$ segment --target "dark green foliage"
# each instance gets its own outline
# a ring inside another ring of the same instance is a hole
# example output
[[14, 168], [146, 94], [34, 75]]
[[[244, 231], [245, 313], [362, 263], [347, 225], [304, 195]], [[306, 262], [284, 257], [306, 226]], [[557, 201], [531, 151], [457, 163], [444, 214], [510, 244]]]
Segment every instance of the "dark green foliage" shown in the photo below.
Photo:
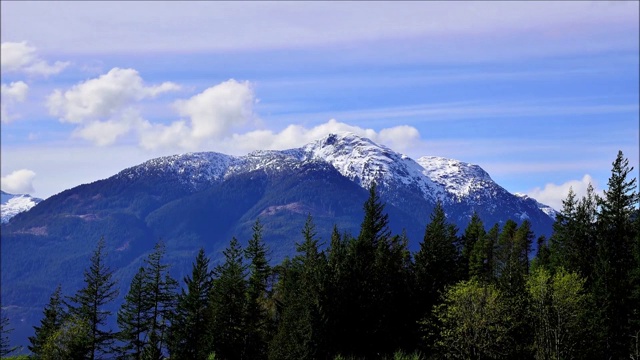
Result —
[[55, 332], [59, 330], [66, 315], [61, 296], [61, 286], [58, 285], [50, 298], [48, 305], [46, 305], [43, 311], [44, 315], [40, 322], [40, 326], [34, 326], [35, 334], [29, 338], [30, 344], [28, 348], [35, 357], [42, 357], [44, 354], [44, 348], [47, 341]]
[[106, 266], [104, 250], [105, 245], [104, 238], [101, 238], [98, 243], [90, 261], [90, 267], [85, 270], [84, 277], [85, 287], [81, 289], [73, 296], [69, 298], [68, 306], [70, 315], [75, 318], [87, 323], [89, 330], [89, 341], [86, 349], [87, 357], [92, 360], [100, 357], [111, 352], [115, 337], [113, 331], [107, 328], [107, 320], [111, 313], [106, 307], [111, 302], [118, 296], [118, 290], [116, 282], [112, 279], [113, 271]]
[[253, 234], [245, 250], [245, 257], [249, 262], [249, 276], [247, 286], [245, 330], [244, 348], [243, 358], [259, 359], [266, 358], [267, 348], [269, 340], [270, 328], [267, 305], [268, 297], [268, 281], [270, 277], [271, 271], [267, 257], [267, 249], [263, 240], [262, 225], [258, 218], [252, 227]]
[[628, 339], [632, 336], [629, 321], [632, 312], [630, 300], [632, 296], [630, 281], [634, 262], [633, 253], [634, 242], [636, 237], [632, 216], [637, 209], [638, 203], [638, 196], [636, 178], [628, 179], [633, 168], [629, 166], [628, 161], [620, 151], [614, 161], [608, 184], [608, 188], [597, 202], [600, 209], [597, 224], [598, 232], [596, 252], [596, 264], [594, 272], [594, 293], [600, 313], [600, 328], [605, 352], [615, 358], [621, 358], [628, 355]]
[[457, 247], [458, 241], [456, 225], [448, 223], [441, 203], [439, 201], [431, 215], [430, 221], [426, 227], [424, 238], [420, 245], [420, 249], [415, 257], [416, 292], [418, 304], [422, 311], [425, 316], [440, 300], [440, 295], [446, 286], [454, 284], [459, 278], [459, 257]]
[[149, 308], [147, 318], [148, 325], [147, 336], [149, 340], [146, 346], [152, 348], [146, 351], [147, 356], [154, 356], [164, 353], [167, 343], [167, 335], [170, 321], [175, 310], [177, 281], [170, 276], [169, 271], [170, 265], [163, 263], [163, 257], [165, 253], [165, 247], [164, 242], [160, 241], [155, 246], [154, 250], [145, 261], [145, 266], [144, 293], [147, 298], [146, 303]]
[[172, 359], [205, 359], [209, 352], [210, 346], [207, 334], [208, 327], [211, 321], [211, 312], [209, 299], [212, 288], [212, 273], [209, 267], [209, 260], [204, 253], [204, 249], [200, 249], [193, 265], [191, 277], [187, 276], [184, 280], [187, 289], [182, 289], [178, 298], [175, 312], [173, 316], [169, 334], [169, 352]]
[[281, 275], [278, 288], [278, 298], [280, 306], [278, 327], [270, 346], [269, 359], [315, 359], [324, 357], [323, 350], [326, 345], [324, 341], [326, 336], [323, 316], [324, 292], [327, 264], [324, 254], [318, 250], [315, 227], [309, 215], [302, 232], [304, 241], [297, 244], [297, 255], [291, 260], [286, 260], [281, 267]]
[[498, 243], [498, 239], [500, 232], [498, 224], [495, 224], [484, 236], [480, 237], [474, 245], [469, 262], [469, 274], [470, 278], [476, 277], [481, 281], [485, 283], [489, 283], [495, 280], [496, 271], [495, 258], [494, 254]]
[[117, 315], [117, 323], [120, 330], [117, 337], [123, 344], [118, 350], [118, 355], [124, 358], [140, 360], [146, 343], [145, 337], [150, 327], [149, 313], [152, 305], [149, 297], [146, 292], [145, 283], [146, 277], [145, 268], [141, 267], [132, 280], [129, 290]]
[[211, 295], [211, 302], [212, 320], [210, 328], [211, 343], [216, 356], [225, 359], [240, 359], [244, 350], [246, 294], [247, 287], [246, 280], [246, 268], [243, 262], [243, 251], [237, 239], [232, 238], [228, 248], [223, 251], [225, 262], [214, 269], [215, 278]]
[[[484, 262], [481, 255], [484, 244], [486, 232], [483, 223], [478, 214], [474, 212], [468, 225], [461, 239], [462, 250], [461, 248], [460, 269], [463, 277], [467, 277], [478, 276], [478, 270]], [[475, 253], [474, 251], [479, 242], [478, 249]], [[473, 261], [473, 271], [471, 271], [471, 265]]]

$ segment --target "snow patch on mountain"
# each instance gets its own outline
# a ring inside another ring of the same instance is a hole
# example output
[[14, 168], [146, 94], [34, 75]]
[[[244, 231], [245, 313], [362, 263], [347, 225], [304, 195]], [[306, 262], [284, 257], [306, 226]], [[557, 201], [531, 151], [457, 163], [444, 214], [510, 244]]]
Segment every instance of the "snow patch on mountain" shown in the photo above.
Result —
[[27, 211], [37, 204], [43, 200], [41, 199], [32, 197], [26, 194], [10, 194], [3, 191], [1, 192], [0, 213], [0, 223], [6, 223], [13, 217], [19, 213]]
[[530, 201], [534, 203], [537, 207], [552, 219], [555, 220], [558, 213], [558, 211], [554, 209], [550, 206], [545, 204], [543, 204], [525, 194], [519, 193], [515, 193], [513, 194], [524, 201]]
[[469, 197], [473, 195], [480, 196], [479, 191], [484, 193], [481, 195], [487, 196], [496, 195], [491, 190], [497, 185], [485, 171], [479, 166], [452, 159], [450, 159], [434, 156], [423, 156], [416, 161], [422, 166], [424, 175], [444, 188], [450, 194], [459, 201], [463, 198]]
[[395, 152], [384, 146], [376, 144], [367, 138], [363, 138], [351, 133], [343, 133], [341, 134], [331, 134], [324, 138], [307, 145], [303, 149], [309, 158], [323, 160], [329, 163], [344, 176], [348, 178], [364, 188], [369, 188], [373, 182], [382, 187], [405, 186], [416, 187], [426, 199], [435, 200], [444, 196], [444, 188], [438, 184], [434, 183], [429, 177], [424, 176], [422, 167], [412, 159], [406, 156]]

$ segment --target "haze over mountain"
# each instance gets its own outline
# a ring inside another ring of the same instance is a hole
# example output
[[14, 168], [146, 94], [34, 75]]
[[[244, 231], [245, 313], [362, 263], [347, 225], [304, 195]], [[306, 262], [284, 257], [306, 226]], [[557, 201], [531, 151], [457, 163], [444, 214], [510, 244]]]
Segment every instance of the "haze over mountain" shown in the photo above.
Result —
[[78, 186], [48, 198], [2, 225], [2, 299], [16, 327], [15, 336], [19, 343], [24, 343], [54, 287], [59, 283], [67, 294], [81, 287], [83, 270], [98, 239], [104, 237], [109, 261], [125, 293], [125, 288], [158, 239], [166, 242], [167, 258], [175, 278], [181, 279], [189, 270], [195, 254], [202, 247], [216, 262], [233, 235], [244, 243], [251, 235], [251, 227], [258, 218], [264, 225], [264, 238], [270, 249], [270, 261], [277, 262], [295, 253], [295, 243], [301, 240], [301, 228], [308, 214], [313, 216], [319, 235], [326, 244], [334, 224], [342, 231], [358, 233], [363, 214], [362, 205], [367, 198], [369, 188], [374, 182], [389, 215], [391, 230], [397, 234], [406, 231], [411, 251], [417, 249], [432, 210], [440, 200], [449, 220], [463, 232], [474, 211], [480, 215], [486, 227], [512, 219], [519, 223], [529, 219], [536, 236], [550, 234], [553, 222], [549, 209], [531, 198], [511, 194], [492, 180], [488, 173], [478, 166], [456, 160], [427, 156], [414, 160], [391, 149], [350, 133], [329, 135], [299, 148], [281, 151], [256, 151], [244, 156], [234, 156], [211, 152], [190, 153], [153, 159], [122, 171], [106, 179]]

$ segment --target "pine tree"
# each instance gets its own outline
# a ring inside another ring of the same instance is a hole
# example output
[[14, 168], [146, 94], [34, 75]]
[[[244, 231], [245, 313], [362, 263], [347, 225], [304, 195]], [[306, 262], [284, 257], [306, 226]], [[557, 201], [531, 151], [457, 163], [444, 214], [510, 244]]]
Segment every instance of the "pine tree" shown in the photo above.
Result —
[[28, 348], [35, 357], [42, 357], [43, 353], [43, 348], [47, 341], [52, 335], [54, 333], [59, 330], [66, 315], [61, 296], [61, 286], [58, 285], [50, 298], [48, 305], [46, 305], [43, 311], [44, 315], [40, 322], [40, 326], [34, 326], [35, 333], [33, 337], [29, 337], [30, 344]]
[[267, 249], [262, 237], [262, 225], [258, 218], [252, 228], [253, 234], [245, 250], [245, 257], [249, 262], [249, 276], [247, 290], [246, 315], [246, 330], [244, 342], [245, 353], [243, 354], [243, 358], [259, 359], [266, 358], [269, 332], [269, 327], [267, 313], [265, 304], [268, 296], [267, 291], [268, 281], [271, 270], [267, 258]]
[[246, 296], [246, 268], [243, 263], [243, 251], [236, 238], [232, 238], [230, 244], [223, 252], [225, 259], [224, 263], [215, 267], [214, 271], [215, 277], [211, 294], [212, 321], [210, 325], [210, 337], [212, 346], [216, 356], [225, 359], [241, 359], [244, 347]]
[[192, 267], [192, 275], [184, 278], [186, 290], [182, 289], [177, 301], [176, 311], [171, 323], [170, 332], [169, 352], [172, 359], [206, 359], [210, 349], [209, 339], [206, 335], [210, 320], [211, 312], [209, 306], [209, 298], [212, 287], [212, 272], [209, 268], [209, 258], [205, 257], [204, 249], [200, 248]]
[[439, 302], [441, 292], [448, 285], [454, 284], [459, 278], [459, 269], [457, 245], [458, 241], [456, 226], [447, 222], [443, 206], [439, 201], [430, 217], [430, 221], [425, 230], [425, 234], [419, 250], [415, 256], [415, 271], [418, 300], [423, 312], [423, 316], [428, 314], [433, 306]]
[[323, 311], [325, 319], [327, 345], [326, 352], [333, 355], [344, 354], [348, 351], [350, 344], [349, 340], [351, 321], [351, 315], [349, 305], [351, 303], [352, 289], [350, 285], [350, 274], [352, 269], [348, 255], [349, 244], [355, 240], [348, 234], [341, 234], [336, 226], [334, 226], [328, 251], [328, 255], [327, 259], [328, 265], [327, 275], [325, 279], [325, 295], [323, 299]]
[[270, 346], [269, 359], [315, 359], [324, 357], [323, 350], [324, 340], [326, 335], [322, 315], [323, 286], [324, 286], [327, 262], [324, 254], [318, 251], [318, 242], [314, 225], [310, 214], [306, 221], [302, 232], [304, 241], [296, 244], [298, 254], [290, 261], [284, 261], [280, 287], [280, 299], [282, 307], [280, 318], [276, 333]]
[[118, 338], [123, 344], [118, 350], [120, 356], [124, 358], [138, 360], [142, 359], [142, 354], [146, 344], [146, 335], [150, 328], [149, 314], [151, 307], [151, 303], [149, 297], [146, 292], [145, 283], [146, 276], [145, 269], [141, 266], [132, 280], [129, 290], [117, 314], [117, 323], [120, 330], [118, 334]]
[[495, 257], [494, 253], [498, 243], [498, 239], [500, 232], [499, 224], [494, 224], [494, 226], [483, 236], [475, 243], [471, 254], [469, 268], [469, 274], [470, 278], [476, 277], [481, 282], [486, 284], [494, 282], [496, 273]]
[[115, 339], [115, 335], [112, 330], [107, 328], [107, 320], [111, 313], [105, 306], [117, 298], [118, 294], [118, 290], [116, 282], [112, 279], [113, 275], [113, 271], [106, 266], [104, 251], [105, 243], [104, 238], [101, 238], [90, 260], [90, 267], [84, 271], [84, 279], [85, 287], [79, 290], [74, 296], [70, 297], [68, 306], [70, 315], [87, 323], [90, 329], [89, 333], [90, 339], [86, 350], [88, 358], [92, 360], [111, 351], [111, 347]]
[[638, 196], [636, 178], [629, 179], [629, 175], [633, 171], [633, 167], [629, 167], [628, 161], [620, 150], [613, 164], [611, 175], [608, 182], [608, 188], [598, 202], [600, 209], [597, 225], [598, 229], [597, 260], [594, 276], [594, 293], [598, 306], [601, 310], [601, 327], [605, 352], [615, 358], [627, 357], [629, 337], [633, 336], [629, 327], [631, 290], [630, 277], [633, 266], [633, 243], [635, 239], [635, 231], [631, 216], [636, 211], [638, 203]]
[[153, 251], [145, 261], [145, 267], [144, 292], [149, 299], [145, 301], [149, 304], [147, 337], [149, 340], [146, 347], [155, 348], [146, 352], [148, 356], [164, 353], [166, 347], [167, 337], [167, 333], [171, 318], [175, 310], [177, 281], [170, 276], [169, 271], [169, 265], [163, 263], [162, 259], [166, 250], [163, 242], [159, 241], [155, 246]]
[[[461, 239], [461, 243], [462, 247], [461, 252], [461, 264], [460, 264], [462, 276], [471, 278], [470, 269], [473, 255], [476, 244], [483, 241], [486, 234], [483, 223], [478, 214], [474, 211], [470, 221]], [[474, 269], [474, 276], [475, 272], [478, 269]]]
[[3, 312], [0, 317], [0, 358], [3, 358], [8, 355], [18, 350], [21, 347], [15, 346], [11, 347], [10, 343], [9, 336], [13, 330], [10, 326], [10, 322], [8, 318]]

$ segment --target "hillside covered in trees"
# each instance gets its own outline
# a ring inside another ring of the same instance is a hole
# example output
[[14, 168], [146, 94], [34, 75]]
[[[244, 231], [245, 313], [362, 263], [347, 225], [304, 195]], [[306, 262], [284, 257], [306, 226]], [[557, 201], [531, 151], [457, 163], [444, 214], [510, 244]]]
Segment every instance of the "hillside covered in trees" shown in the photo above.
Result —
[[[64, 294], [64, 289], [56, 287], [30, 340], [29, 355], [16, 357], [47, 359], [390, 359], [639, 359], [640, 353], [640, 223], [637, 184], [627, 160], [620, 151], [614, 162], [607, 190], [600, 196], [591, 189], [582, 199], [570, 191], [556, 220], [552, 237], [535, 237], [528, 220], [520, 224], [508, 219], [502, 226], [483, 223], [477, 213], [464, 230], [449, 222], [439, 202], [430, 216], [418, 251], [410, 252], [406, 234], [391, 234], [388, 216], [374, 184], [370, 189], [359, 234], [346, 233], [335, 227], [330, 239], [318, 239], [313, 219], [310, 215], [300, 233], [296, 255], [271, 266], [268, 247], [263, 240], [263, 224], [256, 220], [251, 238], [245, 248], [233, 237], [224, 251], [224, 261], [214, 266], [202, 249], [193, 262], [191, 275], [179, 280], [171, 277], [163, 243], [159, 241], [130, 284], [123, 305], [114, 313], [106, 306], [116, 298], [119, 288], [112, 269], [107, 266], [103, 239], [98, 242], [84, 275], [84, 287], [73, 294]], [[12, 328], [3, 315], [1, 353], [3, 358], [18, 350], [9, 345], [7, 334]], [[107, 326], [109, 319], [117, 319], [117, 329]], [[535, 257], [529, 256], [534, 242], [538, 245]]]

